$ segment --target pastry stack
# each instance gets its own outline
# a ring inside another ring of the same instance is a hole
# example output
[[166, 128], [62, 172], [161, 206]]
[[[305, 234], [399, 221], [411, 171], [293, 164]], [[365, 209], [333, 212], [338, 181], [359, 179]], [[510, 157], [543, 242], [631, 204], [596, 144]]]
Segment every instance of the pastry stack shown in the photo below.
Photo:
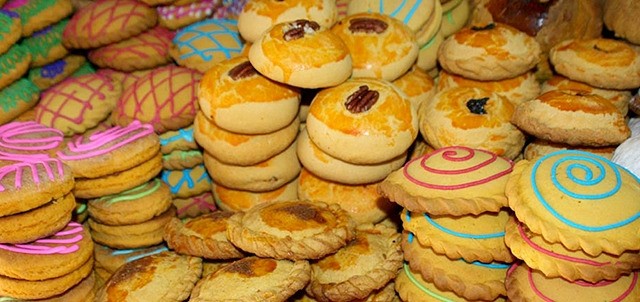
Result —
[[392, 173], [378, 186], [383, 195], [404, 207], [401, 218], [403, 227], [402, 248], [406, 263], [396, 279], [396, 289], [403, 301], [419, 301], [428, 296], [457, 300], [461, 299], [490, 301], [503, 299], [506, 294], [504, 282], [509, 264], [514, 258], [504, 242], [504, 227], [510, 215], [504, 191], [513, 163], [488, 151], [459, 146], [439, 149], [411, 160], [400, 169]]
[[640, 243], [636, 235], [640, 229], [638, 198], [640, 191], [640, 180], [629, 171], [601, 156], [579, 150], [564, 150], [550, 153], [536, 160], [523, 160], [517, 163], [507, 185], [506, 191], [509, 203], [516, 215], [507, 222], [505, 241], [515, 256], [524, 261], [510, 268], [506, 281], [508, 297], [512, 301], [529, 301], [539, 299], [560, 301], [568, 299], [614, 301], [638, 298], [640, 289], [637, 284], [640, 265]]
[[71, 169], [61, 161], [50, 156], [59, 148], [62, 141], [62, 135], [60, 131], [31, 122], [11, 122], [0, 127], [0, 135], [2, 142], [0, 149], [0, 198], [3, 202], [0, 211], [0, 264], [0, 296], [21, 299], [43, 299], [57, 297], [64, 299], [78, 290], [87, 296], [95, 279], [91, 278], [93, 266], [93, 242], [88, 230], [78, 223], [71, 221], [72, 213], [75, 209], [74, 178]]
[[300, 100], [300, 92], [298, 88], [276, 82], [267, 78], [255, 70], [246, 56], [240, 56], [221, 62], [206, 72], [200, 84], [199, 97], [200, 108], [194, 123], [194, 137], [204, 150], [204, 163], [214, 183], [213, 191], [217, 198], [216, 202], [222, 208], [235, 211], [248, 209], [256, 203], [273, 199], [294, 199], [298, 196], [295, 192], [296, 180], [300, 170], [300, 164], [296, 155], [296, 137], [299, 131], [298, 109]]
[[526, 148], [525, 157], [532, 159], [561, 149], [578, 149], [610, 157], [616, 147], [630, 136], [630, 131], [625, 121], [631, 96], [629, 89], [640, 87], [640, 53], [637, 48], [623, 41], [601, 38], [583, 40], [567, 40], [553, 47], [550, 52], [551, 62], [560, 75], [550, 78], [543, 86], [545, 92], [534, 100], [517, 106], [513, 121], [519, 128], [537, 138]]

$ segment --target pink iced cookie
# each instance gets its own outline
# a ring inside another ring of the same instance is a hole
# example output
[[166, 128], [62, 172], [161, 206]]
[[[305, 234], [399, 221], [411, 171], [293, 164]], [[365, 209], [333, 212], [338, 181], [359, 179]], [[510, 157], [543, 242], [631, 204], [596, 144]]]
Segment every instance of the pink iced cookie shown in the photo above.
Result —
[[21, 161], [25, 161], [49, 158], [56, 151], [62, 147], [63, 134], [60, 130], [45, 126], [31, 121], [25, 122], [13, 122], [0, 126], [0, 156], [9, 157]]

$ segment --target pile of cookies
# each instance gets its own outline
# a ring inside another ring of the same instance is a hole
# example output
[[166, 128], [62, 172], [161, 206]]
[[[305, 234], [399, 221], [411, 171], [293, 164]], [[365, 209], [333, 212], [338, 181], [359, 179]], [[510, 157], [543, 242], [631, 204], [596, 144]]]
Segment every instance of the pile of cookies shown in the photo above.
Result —
[[638, 295], [637, 276], [640, 265], [638, 234], [640, 182], [637, 173], [637, 121], [640, 81], [640, 47], [633, 32], [626, 31], [630, 13], [640, 9], [626, 0], [584, 1], [582, 9], [599, 16], [582, 27], [598, 28], [597, 36], [575, 24], [580, 18], [566, 11], [576, 0], [526, 1], [534, 13], [549, 8], [549, 28], [573, 28], [562, 34], [534, 34], [504, 11], [519, 4], [482, 0], [296, 0], [89, 0], [0, 2], [0, 201], [0, 300], [103, 301], [221, 301], [230, 299], [260, 301], [491, 301], [566, 300], [572, 290], [580, 293], [579, 300], [633, 300]]

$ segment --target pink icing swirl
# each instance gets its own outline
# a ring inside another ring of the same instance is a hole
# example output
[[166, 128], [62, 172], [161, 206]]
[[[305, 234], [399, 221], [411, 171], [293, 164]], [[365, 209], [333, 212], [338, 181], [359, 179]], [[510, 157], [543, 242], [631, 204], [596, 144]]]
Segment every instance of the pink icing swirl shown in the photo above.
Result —
[[63, 133], [59, 130], [42, 125], [32, 121], [27, 122], [13, 122], [0, 126], [0, 155], [7, 156], [22, 156], [26, 159], [39, 159], [48, 158], [49, 154], [41, 153], [57, 148], [63, 140]]
[[70, 222], [64, 229], [51, 236], [43, 238], [27, 244], [0, 244], [0, 249], [12, 252], [19, 253], [38, 255], [65, 254], [69, 254], [79, 250], [79, 246], [77, 243], [83, 239], [83, 229], [82, 225], [76, 222]]
[[153, 127], [148, 124], [143, 124], [136, 120], [125, 127], [115, 126], [103, 131], [96, 132], [89, 136], [85, 142], [84, 137], [79, 137], [71, 141], [67, 144], [67, 149], [58, 152], [58, 157], [63, 160], [80, 160], [107, 154], [136, 140], [154, 133]]
[[[420, 186], [432, 189], [443, 190], [457, 190], [485, 184], [511, 173], [514, 164], [510, 160], [503, 159], [491, 152], [459, 146], [442, 148], [418, 158], [412, 160], [403, 167], [403, 175], [410, 181]], [[427, 182], [414, 177], [409, 170], [413, 165], [419, 164], [422, 171], [426, 172], [430, 175], [432, 179], [445, 179], [450, 176], [471, 175], [473, 174], [478, 175], [485, 172], [485, 168], [499, 160], [503, 160], [509, 164], [507, 169], [470, 181], [461, 182], [457, 184], [447, 185], [443, 185]], [[430, 161], [439, 157], [446, 163], [440, 167], [430, 166]], [[478, 153], [483, 153], [490, 156], [485, 160], [481, 161], [477, 161]], [[452, 169], [450, 164], [454, 164], [458, 169]]]
[[[36, 161], [36, 160], [25, 162], [20, 162], [1, 167], [0, 170], [0, 181], [12, 173], [14, 173], [14, 188], [18, 189], [22, 187], [23, 183], [23, 173], [31, 173], [32, 180], [36, 184], [40, 184], [42, 181], [39, 175], [38, 167], [42, 166], [49, 180], [53, 181], [58, 177], [62, 178], [64, 175], [64, 170], [62, 162], [59, 159], [49, 158]], [[10, 158], [0, 156], [0, 160], [15, 160], [14, 156]], [[0, 193], [7, 189], [0, 183]]]

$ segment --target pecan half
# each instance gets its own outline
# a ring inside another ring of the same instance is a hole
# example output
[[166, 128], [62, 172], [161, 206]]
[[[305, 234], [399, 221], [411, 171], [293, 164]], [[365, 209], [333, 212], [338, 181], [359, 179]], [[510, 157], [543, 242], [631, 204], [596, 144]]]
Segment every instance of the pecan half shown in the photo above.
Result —
[[246, 61], [232, 68], [228, 73], [228, 74], [233, 80], [237, 80], [255, 75], [257, 72], [250, 62]]
[[308, 20], [301, 19], [292, 22], [288, 24], [288, 29], [284, 32], [283, 37], [284, 41], [289, 41], [299, 39], [305, 36], [305, 34], [316, 32], [320, 29], [320, 25], [317, 22]]
[[374, 90], [370, 90], [367, 85], [361, 85], [357, 91], [348, 96], [347, 100], [345, 103], [346, 109], [353, 113], [360, 113], [368, 111], [377, 101], [379, 97], [379, 92]]
[[349, 30], [353, 33], [359, 32], [368, 33], [373, 33], [380, 34], [384, 32], [388, 28], [388, 24], [382, 20], [371, 18], [355, 18], [350, 21]]

